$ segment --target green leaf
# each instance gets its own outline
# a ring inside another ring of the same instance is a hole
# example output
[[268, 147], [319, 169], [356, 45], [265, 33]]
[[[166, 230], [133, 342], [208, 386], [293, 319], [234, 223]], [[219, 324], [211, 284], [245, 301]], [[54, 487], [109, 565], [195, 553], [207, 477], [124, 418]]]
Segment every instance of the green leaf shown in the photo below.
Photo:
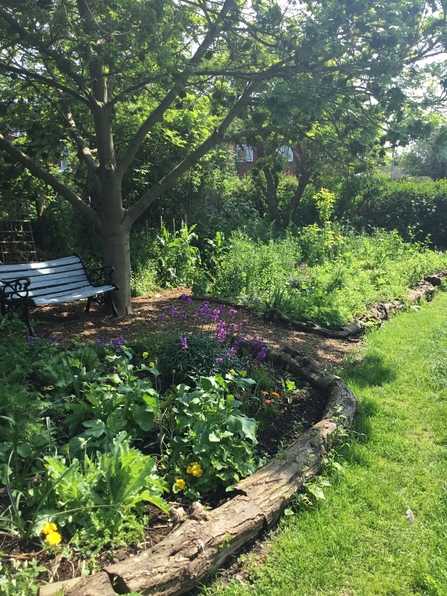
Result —
[[155, 425], [154, 417], [154, 413], [145, 406], [141, 406], [134, 403], [130, 408], [134, 416], [136, 423], [145, 431], [149, 431], [153, 429]]

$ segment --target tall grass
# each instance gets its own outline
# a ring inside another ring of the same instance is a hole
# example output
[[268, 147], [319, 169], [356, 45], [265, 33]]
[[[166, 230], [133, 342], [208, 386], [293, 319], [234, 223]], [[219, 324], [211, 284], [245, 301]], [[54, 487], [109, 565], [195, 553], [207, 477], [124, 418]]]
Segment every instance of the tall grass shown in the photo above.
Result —
[[370, 304], [405, 297], [408, 288], [424, 275], [440, 270], [447, 265], [447, 255], [430, 250], [422, 244], [405, 244], [397, 234], [378, 230], [371, 235], [357, 234], [330, 223], [325, 227], [309, 226], [296, 235], [288, 234], [284, 239], [272, 240], [267, 243], [255, 242], [240, 234], [232, 237], [230, 250], [220, 264], [212, 289], [214, 295], [229, 297], [245, 302], [261, 303], [263, 308], [275, 307], [298, 320], [312, 320], [317, 323], [330, 326], [344, 324], [366, 311]]
[[[207, 595], [234, 596], [331, 596], [407, 596], [411, 595], [444, 596], [447, 592], [447, 490], [446, 473], [447, 451], [447, 324], [446, 320], [447, 294], [443, 293], [419, 310], [401, 314], [366, 339], [367, 348], [348, 364], [342, 374], [359, 399], [360, 413], [354, 431], [339, 454], [338, 461], [342, 466], [341, 472], [329, 472], [330, 487], [324, 490], [326, 498], [283, 519], [276, 536], [264, 545], [263, 552], [248, 556], [244, 574], [224, 588], [217, 582], [205, 590]], [[413, 511], [414, 523], [409, 519], [408, 510]]]

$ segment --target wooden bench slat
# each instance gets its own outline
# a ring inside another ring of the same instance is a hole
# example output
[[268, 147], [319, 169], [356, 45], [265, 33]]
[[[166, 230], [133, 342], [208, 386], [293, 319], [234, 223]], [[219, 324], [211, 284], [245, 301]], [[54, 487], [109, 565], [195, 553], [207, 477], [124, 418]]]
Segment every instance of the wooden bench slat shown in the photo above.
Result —
[[29, 277], [32, 289], [43, 288], [50, 288], [55, 286], [74, 283], [78, 284], [91, 285], [87, 277], [84, 272], [76, 272], [74, 273], [64, 273], [61, 275], [54, 274], [36, 277]]
[[46, 268], [9, 272], [4, 273], [3, 266], [0, 265], [0, 279], [9, 280], [14, 279], [21, 276], [25, 276], [31, 279], [38, 279], [42, 277], [46, 277], [52, 275], [61, 275], [73, 273], [83, 274], [87, 280], [87, 276], [84, 268], [81, 263], [77, 268], [71, 265], [58, 268]]
[[87, 298], [94, 296], [98, 294], [105, 293], [115, 289], [115, 286], [103, 286], [98, 288], [85, 288], [82, 290], [76, 291], [72, 293], [64, 293], [51, 296], [37, 297], [32, 299], [36, 306], [40, 306], [58, 303], [74, 301]]
[[65, 285], [57, 286], [50, 288], [30, 289], [28, 294], [29, 298], [35, 299], [36, 298], [61, 294], [69, 294], [84, 290], [85, 289], [97, 289], [92, 287], [94, 286], [83, 284], [63, 284]]
[[60, 267], [75, 265], [83, 267], [83, 263], [78, 256], [71, 256], [65, 258], [55, 259], [48, 261], [33, 263], [31, 263], [0, 265], [0, 274], [5, 273], [7, 274], [17, 272], [20, 274], [26, 271], [31, 271], [37, 269], [59, 268]]
[[92, 300], [104, 294], [107, 301], [114, 315], [118, 317], [111, 292], [119, 288], [115, 284], [109, 283], [113, 267], [96, 270], [94, 274], [94, 279], [100, 279], [101, 271], [104, 276], [103, 280], [106, 284], [98, 287], [93, 285], [89, 280], [88, 274], [80, 255], [74, 255], [70, 257], [35, 263], [0, 265], [0, 302], [2, 314], [19, 309], [32, 335], [34, 334], [29, 318], [29, 306], [40, 306], [73, 301], [87, 299], [86, 311], [88, 311]]

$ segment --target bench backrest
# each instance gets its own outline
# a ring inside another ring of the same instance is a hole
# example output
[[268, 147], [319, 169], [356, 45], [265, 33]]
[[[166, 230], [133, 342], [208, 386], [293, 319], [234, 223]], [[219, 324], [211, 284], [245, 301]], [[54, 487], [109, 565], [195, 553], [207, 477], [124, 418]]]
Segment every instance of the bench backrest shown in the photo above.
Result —
[[28, 296], [34, 298], [58, 294], [63, 294], [81, 289], [91, 285], [88, 279], [84, 265], [81, 259], [77, 254], [69, 257], [36, 263], [0, 265], [0, 280], [7, 281], [26, 277], [30, 279], [29, 293]]

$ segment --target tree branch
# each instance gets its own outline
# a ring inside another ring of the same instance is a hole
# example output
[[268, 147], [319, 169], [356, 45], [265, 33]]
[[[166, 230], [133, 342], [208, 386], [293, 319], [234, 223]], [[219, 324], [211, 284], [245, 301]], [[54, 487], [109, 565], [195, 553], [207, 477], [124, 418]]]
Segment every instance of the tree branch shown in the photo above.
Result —
[[28, 77], [38, 81], [50, 87], [58, 90], [68, 94], [75, 98], [77, 100], [82, 102], [90, 108], [90, 104], [88, 100], [69, 87], [51, 79], [39, 74], [29, 70], [12, 66], [4, 63], [0, 61], [0, 69], [1, 69], [7, 72], [11, 72], [15, 73], [24, 77]]
[[[179, 81], [175, 84], [160, 103], [140, 127], [129, 144], [127, 151], [119, 165], [119, 175], [123, 176], [144, 140], [146, 136], [155, 124], [159, 122], [188, 80], [189, 75], [182, 74]], [[194, 55], [188, 63], [189, 67], [199, 64], [204, 55], [221, 31], [225, 18], [234, 2], [234, 0], [225, 0], [224, 4], [215, 22], [210, 28], [196, 51]]]
[[145, 193], [141, 197], [127, 212], [125, 217], [132, 224], [156, 199], [161, 194], [174, 186], [176, 182], [186, 171], [192, 167], [211, 149], [221, 142], [227, 130], [231, 123], [240, 111], [249, 103], [251, 95], [254, 93], [261, 83], [261, 81], [255, 81], [246, 87], [245, 91], [231, 109], [219, 127], [198, 147], [193, 151], [179, 164], [175, 167], [162, 179]]
[[0, 134], [0, 148], [10, 155], [12, 158], [28, 169], [32, 175], [49, 185], [68, 201], [75, 209], [96, 226], [98, 230], [101, 230], [102, 224], [101, 220], [97, 212], [88, 205], [75, 193], [71, 189], [61, 182], [49, 172], [40, 166], [30, 157], [12, 144], [7, 138]]

